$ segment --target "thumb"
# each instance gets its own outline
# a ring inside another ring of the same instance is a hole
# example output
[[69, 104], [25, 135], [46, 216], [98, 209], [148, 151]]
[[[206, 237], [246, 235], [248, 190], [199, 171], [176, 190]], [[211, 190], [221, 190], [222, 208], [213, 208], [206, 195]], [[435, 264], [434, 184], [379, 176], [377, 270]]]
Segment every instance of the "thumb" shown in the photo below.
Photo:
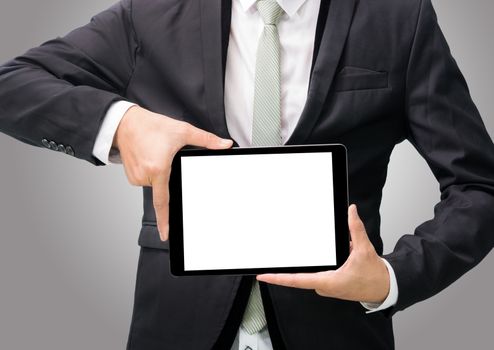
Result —
[[366, 232], [365, 227], [358, 214], [356, 205], [352, 204], [348, 209], [348, 222], [351, 239], [353, 248], [356, 248], [368, 242], [368, 237]]
[[233, 141], [221, 138], [217, 136], [212, 133], [208, 132], [193, 126], [191, 124], [187, 124], [186, 129], [185, 144], [208, 148], [211, 149], [220, 149], [229, 148], [233, 145]]

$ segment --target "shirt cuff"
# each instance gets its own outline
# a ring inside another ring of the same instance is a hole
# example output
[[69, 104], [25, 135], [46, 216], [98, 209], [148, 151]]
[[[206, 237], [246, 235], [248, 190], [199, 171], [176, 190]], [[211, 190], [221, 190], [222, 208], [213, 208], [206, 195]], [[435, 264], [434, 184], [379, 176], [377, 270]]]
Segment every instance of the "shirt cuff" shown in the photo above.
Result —
[[383, 310], [395, 305], [398, 299], [398, 286], [396, 276], [394, 271], [392, 267], [386, 259], [381, 258], [385, 264], [387, 268], [389, 274], [390, 286], [389, 292], [387, 298], [381, 303], [371, 303], [361, 302], [361, 305], [368, 310], [366, 313], [371, 313]]
[[130, 107], [137, 105], [127, 101], [118, 101], [111, 105], [106, 114], [99, 130], [92, 152], [93, 156], [95, 157], [105, 164], [114, 163], [122, 164], [122, 162], [118, 150], [112, 147], [113, 140], [119, 124], [121, 120]]

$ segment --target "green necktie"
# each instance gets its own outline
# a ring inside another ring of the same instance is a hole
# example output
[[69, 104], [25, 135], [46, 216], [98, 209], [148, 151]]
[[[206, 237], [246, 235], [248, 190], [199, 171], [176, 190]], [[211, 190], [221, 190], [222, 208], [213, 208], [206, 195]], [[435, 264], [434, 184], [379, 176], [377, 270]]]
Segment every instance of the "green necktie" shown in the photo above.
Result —
[[259, 0], [257, 3], [257, 8], [264, 22], [264, 29], [258, 44], [256, 63], [253, 117], [252, 146], [272, 146], [281, 144], [281, 109], [280, 68], [280, 44], [277, 26], [283, 11], [276, 1], [272, 0]]
[[[280, 44], [277, 26], [283, 11], [275, 0], [258, 0], [256, 6], [264, 22], [264, 28], [258, 45], [256, 61], [252, 142], [252, 146], [273, 146], [281, 144], [281, 116], [280, 67]], [[254, 281], [241, 325], [247, 333], [253, 334], [263, 329], [267, 325], [258, 282]]]

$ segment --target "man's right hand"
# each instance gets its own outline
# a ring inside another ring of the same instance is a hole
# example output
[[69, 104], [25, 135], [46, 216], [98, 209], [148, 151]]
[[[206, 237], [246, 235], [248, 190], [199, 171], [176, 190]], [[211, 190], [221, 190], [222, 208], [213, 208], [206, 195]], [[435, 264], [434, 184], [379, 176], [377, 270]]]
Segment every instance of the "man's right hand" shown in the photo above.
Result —
[[232, 147], [233, 141], [220, 138], [213, 134], [197, 128], [188, 123], [176, 120], [166, 116], [154, 113], [137, 106], [133, 106], [124, 115], [119, 125], [114, 138], [113, 146], [119, 150], [126, 175], [130, 184], [137, 186], [152, 186], [153, 203], [156, 214], [157, 224], [161, 240], [167, 240], [169, 231], [169, 179], [172, 160], [177, 152], [186, 145], [191, 145], [214, 149], [223, 149]]

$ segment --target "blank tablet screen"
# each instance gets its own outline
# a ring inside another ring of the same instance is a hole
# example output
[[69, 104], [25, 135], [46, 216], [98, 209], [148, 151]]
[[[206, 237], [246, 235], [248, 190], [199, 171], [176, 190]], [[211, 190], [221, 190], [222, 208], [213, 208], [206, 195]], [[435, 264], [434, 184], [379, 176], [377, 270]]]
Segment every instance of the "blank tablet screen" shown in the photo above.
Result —
[[182, 157], [181, 165], [183, 231], [183, 271], [243, 269], [336, 265], [335, 221], [332, 152], [308, 153], [250, 154], [217, 155]]

